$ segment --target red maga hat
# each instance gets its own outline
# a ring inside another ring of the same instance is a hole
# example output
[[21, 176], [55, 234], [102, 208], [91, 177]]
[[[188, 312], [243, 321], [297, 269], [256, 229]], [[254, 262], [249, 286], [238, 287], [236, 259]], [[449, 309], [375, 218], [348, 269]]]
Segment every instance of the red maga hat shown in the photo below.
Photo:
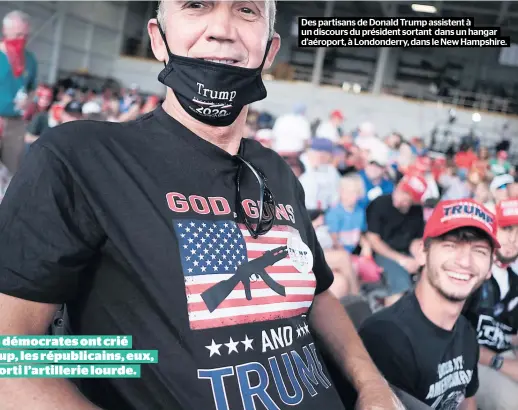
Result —
[[398, 188], [407, 193], [411, 196], [414, 203], [422, 203], [422, 198], [427, 188], [427, 183], [425, 179], [421, 176], [417, 174], [406, 174], [401, 180], [398, 184]]
[[496, 206], [496, 215], [497, 223], [498, 227], [505, 227], [514, 225], [518, 225], [518, 200], [516, 199], [501, 200]]
[[426, 224], [423, 239], [438, 237], [456, 229], [466, 227], [472, 227], [477, 228], [485, 232], [491, 239], [496, 249], [501, 248], [496, 236], [497, 228], [497, 219], [494, 214], [481, 204], [471, 199], [464, 199], [460, 200], [447, 200], [439, 202]]

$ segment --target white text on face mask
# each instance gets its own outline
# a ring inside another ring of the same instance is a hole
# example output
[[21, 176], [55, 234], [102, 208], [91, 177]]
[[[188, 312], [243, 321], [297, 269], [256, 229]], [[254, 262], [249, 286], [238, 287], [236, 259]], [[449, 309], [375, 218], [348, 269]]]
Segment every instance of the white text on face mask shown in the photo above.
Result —
[[237, 91], [223, 91], [213, 90], [206, 88], [205, 88], [204, 84], [200, 83], [197, 83], [198, 89], [198, 94], [202, 95], [204, 97], [219, 100], [232, 101], [235, 97], [237, 93], [235, 92]]

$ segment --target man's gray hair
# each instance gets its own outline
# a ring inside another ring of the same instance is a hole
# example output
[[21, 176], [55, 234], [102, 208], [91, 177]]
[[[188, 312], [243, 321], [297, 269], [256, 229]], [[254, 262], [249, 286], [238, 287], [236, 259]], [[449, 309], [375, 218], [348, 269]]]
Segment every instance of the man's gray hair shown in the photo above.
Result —
[[[269, 32], [268, 39], [272, 38], [275, 32], [276, 7], [276, 0], [264, 0], [265, 3], [266, 17], [269, 23]], [[159, 6], [157, 12], [157, 19], [165, 34], [166, 28], [166, 8], [165, 3], [169, 0], [159, 0]]]
[[10, 12], [5, 15], [2, 22], [3, 26], [4, 27], [8, 27], [12, 25], [13, 23], [18, 22], [20, 21], [26, 23], [28, 26], [30, 23], [30, 18], [28, 14], [22, 11], [18, 10], [15, 10]]

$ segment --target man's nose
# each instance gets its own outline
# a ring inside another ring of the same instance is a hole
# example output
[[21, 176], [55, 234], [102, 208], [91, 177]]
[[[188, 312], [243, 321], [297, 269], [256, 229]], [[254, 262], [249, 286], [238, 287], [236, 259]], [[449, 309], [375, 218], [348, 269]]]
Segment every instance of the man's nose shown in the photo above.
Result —
[[456, 254], [456, 262], [460, 267], [465, 268], [469, 268], [471, 264], [471, 248], [468, 244], [464, 244], [460, 246], [458, 246]]
[[217, 2], [212, 13], [210, 13], [209, 20], [207, 24], [207, 29], [205, 34], [208, 40], [211, 41], [232, 42], [236, 40], [236, 28], [233, 20], [234, 18], [232, 11], [232, 1], [224, 1], [222, 2]]

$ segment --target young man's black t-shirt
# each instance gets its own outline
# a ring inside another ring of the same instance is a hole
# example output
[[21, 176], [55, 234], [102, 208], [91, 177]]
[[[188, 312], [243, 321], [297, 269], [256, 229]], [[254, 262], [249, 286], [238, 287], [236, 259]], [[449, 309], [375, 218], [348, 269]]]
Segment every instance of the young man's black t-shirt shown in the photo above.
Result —
[[479, 354], [475, 332], [466, 319], [461, 315], [451, 332], [437, 326], [424, 316], [414, 292], [406, 295], [395, 304], [373, 315], [362, 324], [359, 333], [374, 362], [390, 383], [437, 410], [456, 410], [465, 398], [473, 396], [478, 389], [478, 378], [477, 365]]
[[[276, 198], [275, 225], [269, 233], [254, 240], [236, 214], [236, 176], [240, 161], [216, 146], [196, 136], [159, 108], [136, 122], [120, 123], [77, 121], [51, 129], [36, 142], [13, 180], [0, 209], [0, 292], [43, 303], [68, 304], [72, 333], [98, 335], [132, 335], [134, 349], [158, 350], [158, 364], [142, 364], [140, 379], [83, 379], [79, 385], [86, 396], [105, 410], [146, 409], [236, 410], [241, 409], [343, 409], [340, 399], [331, 383], [308, 328], [308, 317], [314, 294], [325, 291], [333, 281], [305, 208], [303, 190], [288, 166], [277, 154], [248, 139], [242, 142], [241, 155], [266, 175], [269, 187]], [[253, 174], [244, 170], [241, 179], [241, 199], [246, 212], [256, 218], [259, 187]]]
[[518, 333], [518, 277], [510, 267], [503, 268], [493, 264], [491, 278], [486, 281], [470, 298], [467, 303], [464, 310], [464, 314], [476, 330], [479, 345], [488, 348], [496, 353], [500, 353], [513, 349], [512, 336]]
[[424, 219], [422, 206], [413, 205], [407, 214], [401, 213], [398, 209], [394, 207], [392, 200], [392, 194], [387, 194], [378, 197], [371, 202], [367, 208], [366, 212], [368, 232], [377, 233], [385, 243], [387, 243], [394, 251], [405, 253], [409, 253], [409, 248], [413, 240], [422, 237], [424, 230]]

